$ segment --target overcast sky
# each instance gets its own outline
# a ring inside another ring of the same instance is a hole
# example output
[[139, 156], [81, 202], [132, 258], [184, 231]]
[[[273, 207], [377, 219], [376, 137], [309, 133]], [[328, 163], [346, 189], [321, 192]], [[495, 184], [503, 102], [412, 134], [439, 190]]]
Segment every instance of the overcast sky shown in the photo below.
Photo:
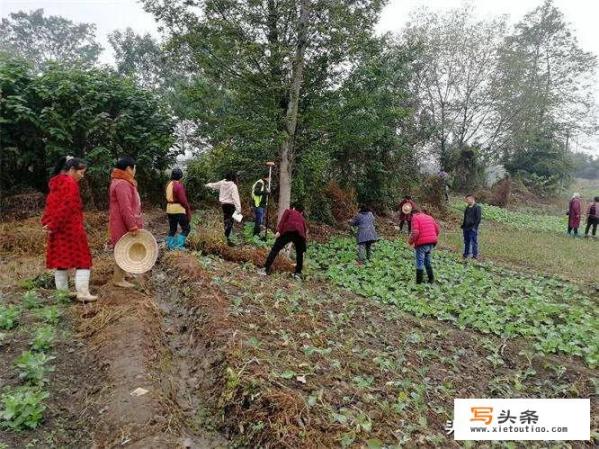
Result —
[[[76, 22], [96, 23], [98, 40], [105, 49], [100, 61], [109, 63], [113, 61], [112, 52], [106, 35], [116, 29], [124, 29], [129, 26], [138, 33], [151, 33], [158, 36], [157, 26], [152, 15], [145, 12], [137, 0], [0, 0], [0, 17], [5, 17], [12, 12], [43, 8], [48, 15], [59, 15]], [[562, 11], [575, 30], [582, 48], [599, 56], [599, 0], [553, 0]], [[438, 11], [462, 5], [462, 0], [390, 0], [383, 12], [378, 28], [378, 32], [399, 31], [408, 19], [410, 11], [421, 6], [427, 6]], [[494, 16], [507, 14], [511, 22], [516, 22], [527, 12], [541, 4], [543, 0], [477, 0], [473, 2], [481, 16]], [[597, 97], [599, 102], [599, 83], [598, 81]], [[595, 139], [596, 144], [599, 148], [599, 139]]]

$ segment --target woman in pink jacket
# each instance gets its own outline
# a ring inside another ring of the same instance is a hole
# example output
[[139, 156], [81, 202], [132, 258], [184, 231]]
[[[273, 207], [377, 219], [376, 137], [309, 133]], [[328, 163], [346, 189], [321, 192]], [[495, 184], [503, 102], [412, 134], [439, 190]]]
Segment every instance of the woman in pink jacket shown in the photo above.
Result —
[[[129, 157], [124, 157], [119, 160], [111, 175], [111, 182], [109, 190], [109, 198], [110, 202], [109, 211], [109, 225], [111, 244], [115, 245], [122, 236], [129, 232], [135, 235], [139, 229], [143, 229], [143, 219], [141, 209], [141, 202], [137, 187], [137, 183], [135, 179], [136, 167], [135, 161]], [[115, 263], [113, 279], [113, 284], [118, 287], [129, 288], [135, 286], [125, 280], [126, 272]]]
[[420, 285], [423, 281], [424, 271], [426, 269], [429, 284], [434, 282], [434, 276], [431, 262], [432, 252], [438, 241], [438, 237], [440, 233], [440, 226], [436, 220], [425, 212], [421, 212], [417, 209], [413, 209], [412, 226], [409, 243], [414, 246], [416, 266], [416, 283]]

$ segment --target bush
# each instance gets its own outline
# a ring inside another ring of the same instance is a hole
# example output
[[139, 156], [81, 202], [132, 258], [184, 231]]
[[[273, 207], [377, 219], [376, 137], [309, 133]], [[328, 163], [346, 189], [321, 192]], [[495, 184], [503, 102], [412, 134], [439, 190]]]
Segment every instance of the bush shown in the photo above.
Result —
[[506, 177], [498, 182], [492, 186], [490, 198], [487, 202], [492, 205], [500, 207], [507, 207], [509, 203], [511, 194], [512, 186], [512, 182], [508, 175]]
[[431, 212], [435, 211], [439, 214], [445, 214], [447, 210], [447, 204], [445, 198], [445, 194], [446, 184], [444, 179], [438, 176], [431, 176], [424, 179], [419, 190], [419, 201], [424, 206], [430, 209]]

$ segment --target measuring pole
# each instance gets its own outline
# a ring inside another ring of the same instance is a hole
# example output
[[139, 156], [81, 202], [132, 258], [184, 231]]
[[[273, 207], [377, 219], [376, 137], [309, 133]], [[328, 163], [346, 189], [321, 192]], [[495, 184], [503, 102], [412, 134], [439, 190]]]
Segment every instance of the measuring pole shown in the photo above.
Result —
[[265, 206], [266, 209], [265, 214], [265, 232], [263, 237], [263, 241], [267, 241], [268, 225], [268, 220], [269, 216], [268, 212], [269, 198], [271, 190], [272, 170], [273, 166], [274, 168], [275, 163], [270, 161], [265, 164], [269, 167], [268, 185]]

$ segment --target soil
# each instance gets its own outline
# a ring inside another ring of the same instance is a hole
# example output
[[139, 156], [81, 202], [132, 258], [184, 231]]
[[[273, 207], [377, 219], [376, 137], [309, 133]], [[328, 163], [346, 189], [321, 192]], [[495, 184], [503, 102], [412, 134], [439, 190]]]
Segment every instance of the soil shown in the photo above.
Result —
[[[537, 397], [592, 397], [593, 428], [597, 428], [597, 403], [592, 378], [597, 375], [576, 358], [535, 355], [525, 341], [506, 342], [446, 324], [401, 313], [394, 308], [353, 294], [316, 279], [297, 283], [285, 272], [291, 263], [282, 258], [280, 273], [266, 279], [257, 275], [256, 268], [266, 253], [250, 246], [221, 251], [163, 253], [152, 272], [134, 279], [135, 289], [125, 290], [110, 286], [113, 259], [104, 249], [105, 217], [91, 215], [89, 222], [94, 261], [92, 292], [100, 294], [99, 302], [89, 305], [70, 304], [63, 307], [62, 334], [53, 351], [55, 369], [46, 388], [51, 393], [44, 423], [37, 429], [20, 433], [2, 431], [0, 441], [12, 449], [175, 449], [278, 448], [309, 449], [339, 447], [342, 440], [352, 449], [363, 448], [367, 439], [377, 438], [404, 447], [431, 448], [460, 446], [444, 433], [455, 397], [499, 397], [513, 395]], [[19, 302], [24, 290], [20, 283], [43, 273], [43, 249], [33, 237], [39, 226], [34, 219], [6, 225], [2, 230], [10, 234], [0, 239], [0, 290], [2, 302]], [[0, 380], [2, 386], [18, 384], [12, 361], [26, 348], [36, 321], [29, 315], [11, 336], [10, 343], [0, 346]], [[162, 243], [166, 226], [162, 211], [151, 211], [146, 216], [150, 229]], [[217, 241], [221, 228], [211, 227], [204, 241]], [[323, 227], [316, 232], [324, 238], [336, 231]], [[587, 448], [590, 444], [576, 442], [571, 447]], [[37, 288], [45, 299], [52, 292]], [[138, 388], [147, 391], [142, 395], [131, 395]], [[231, 261], [221, 259], [222, 254], [230, 254]]]

